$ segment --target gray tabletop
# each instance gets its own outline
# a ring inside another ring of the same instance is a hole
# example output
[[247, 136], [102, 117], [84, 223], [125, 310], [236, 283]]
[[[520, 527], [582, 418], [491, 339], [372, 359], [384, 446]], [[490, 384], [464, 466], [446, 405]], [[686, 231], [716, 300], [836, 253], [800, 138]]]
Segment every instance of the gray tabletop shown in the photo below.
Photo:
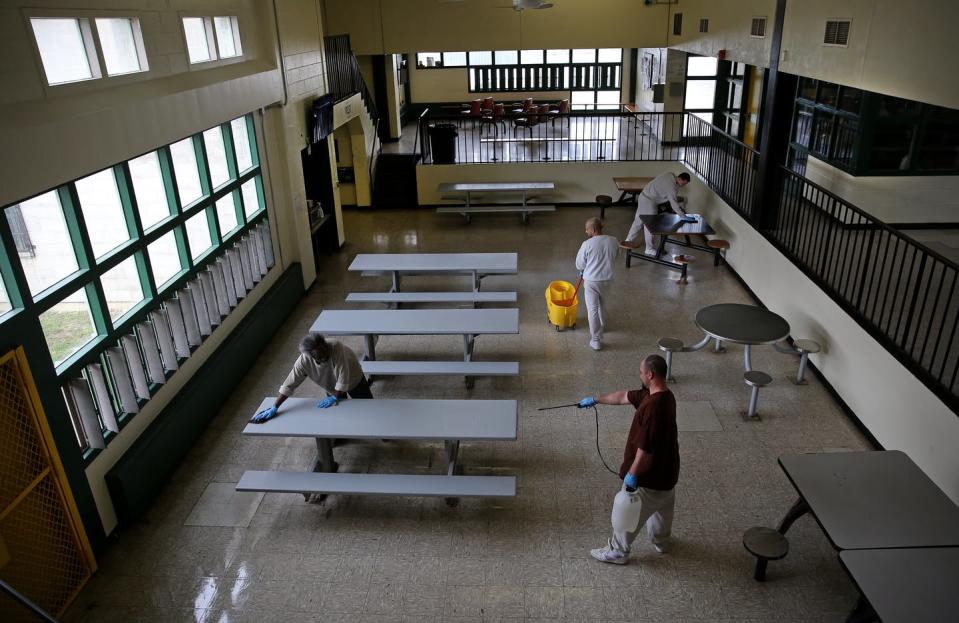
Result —
[[648, 227], [651, 233], [658, 235], [711, 235], [715, 233], [714, 229], [699, 215], [689, 213], [689, 216], [694, 216], [698, 218], [696, 222], [684, 222], [678, 214], [668, 214], [646, 215], [641, 215], [640, 217], [644, 225]]
[[790, 329], [788, 322], [777, 314], [756, 306], [740, 304], [718, 304], [702, 308], [697, 314], [695, 323], [700, 329], [711, 336], [728, 342], [744, 344], [768, 344], [776, 342], [788, 336]]
[[954, 547], [932, 548], [874, 549], [847, 551], [840, 552], [839, 557], [861, 592], [884, 623], [906, 622], [911, 623], [955, 621], [959, 608], [959, 548]]
[[496, 182], [494, 183], [442, 183], [438, 185], [439, 192], [510, 192], [533, 190], [551, 190], [555, 189], [555, 182]]
[[[316, 408], [317, 398], [289, 398], [281, 405], [278, 417], [261, 424], [246, 424], [244, 435], [267, 436], [344, 438], [455, 440], [515, 440], [517, 435], [517, 404], [515, 400], [397, 400], [391, 399], [345, 400], [333, 407], [322, 409]], [[272, 406], [275, 398], [264, 398], [256, 412]]]
[[475, 271], [486, 274], [516, 274], [518, 253], [436, 253], [434, 254], [358, 254], [349, 267], [349, 271], [381, 271], [458, 273]]
[[835, 547], [840, 550], [905, 547], [959, 546], [959, 509], [919, 468], [907, 455], [899, 451], [867, 451], [789, 455], [781, 456], [779, 463]]
[[519, 332], [518, 309], [433, 309], [411, 310], [323, 310], [309, 330], [330, 335], [379, 335], [514, 334]]

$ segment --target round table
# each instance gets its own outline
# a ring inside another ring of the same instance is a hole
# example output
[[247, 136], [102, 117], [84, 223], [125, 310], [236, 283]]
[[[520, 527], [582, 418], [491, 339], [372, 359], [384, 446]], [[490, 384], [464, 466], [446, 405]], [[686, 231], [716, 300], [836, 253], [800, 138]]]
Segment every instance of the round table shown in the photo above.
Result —
[[702, 308], [696, 315], [696, 324], [706, 335], [703, 346], [707, 344], [710, 338], [715, 338], [717, 351], [721, 350], [722, 340], [745, 345], [744, 361], [746, 370], [751, 372], [751, 346], [761, 344], [773, 344], [787, 337], [790, 331], [789, 323], [780, 316], [770, 311], [756, 306], [740, 304], [718, 304]]

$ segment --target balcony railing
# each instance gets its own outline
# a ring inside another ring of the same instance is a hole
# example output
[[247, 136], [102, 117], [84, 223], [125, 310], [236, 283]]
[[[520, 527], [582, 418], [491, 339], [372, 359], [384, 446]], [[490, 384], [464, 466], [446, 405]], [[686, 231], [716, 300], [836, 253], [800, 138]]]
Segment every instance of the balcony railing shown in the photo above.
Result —
[[[423, 164], [576, 161], [676, 161], [682, 158], [682, 136], [684, 113], [638, 113], [616, 110], [576, 111], [563, 113], [553, 110], [543, 115], [513, 112], [514, 104], [501, 117], [488, 114], [471, 117], [467, 111], [456, 108], [428, 109], [420, 116], [416, 141]], [[437, 152], [437, 143], [443, 141], [440, 135], [452, 136], [452, 153], [446, 144]]]

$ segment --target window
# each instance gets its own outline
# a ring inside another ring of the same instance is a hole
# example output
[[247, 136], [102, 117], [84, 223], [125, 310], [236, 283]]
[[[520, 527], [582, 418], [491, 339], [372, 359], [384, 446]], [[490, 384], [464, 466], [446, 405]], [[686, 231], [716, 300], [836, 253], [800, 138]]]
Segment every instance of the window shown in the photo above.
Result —
[[570, 49], [550, 49], [546, 51], [546, 64], [568, 64], [570, 61]]
[[622, 60], [622, 49], [619, 48], [603, 49], [602, 48], [597, 50], [598, 63], [620, 63]]
[[493, 59], [493, 53], [490, 51], [484, 51], [472, 52], [472, 51], [468, 53], [469, 65], [474, 66], [492, 65]]
[[520, 54], [520, 63], [525, 65], [532, 64], [544, 64], [544, 50], [522, 50]]
[[100, 258], [131, 238], [131, 235], [120, 199], [114, 169], [110, 168], [77, 181], [75, 185], [91, 246], [95, 257]]
[[95, 23], [105, 66], [108, 75], [121, 75], [148, 70], [146, 56], [138, 19], [132, 18], [96, 18]]
[[226, 158], [226, 153], [221, 130], [217, 127], [203, 132], [204, 143], [205, 147], [212, 185], [215, 188], [219, 187], [231, 179], [229, 168]]
[[445, 52], [442, 56], [442, 63], [444, 67], [465, 67], [467, 64], [467, 52]]
[[[32, 295], [36, 297], [45, 290], [69, 276], [79, 268], [73, 242], [68, 229], [59, 193], [55, 190], [18, 204], [18, 212], [22, 217], [24, 229], [32, 235], [34, 254], [28, 258], [21, 258], [21, 263]], [[5, 211], [9, 222], [11, 214], [9, 208]]]
[[92, 79], [99, 77], [97, 58], [90, 53], [92, 49], [89, 21], [73, 18], [31, 18], [30, 21], [48, 84], [55, 85]]
[[91, 314], [87, 290], [82, 288], [40, 315], [40, 322], [54, 365], [58, 365], [75, 353], [98, 334]]
[[148, 245], [147, 249], [155, 284], [158, 290], [181, 271], [184, 267], [181, 258], [175, 230], [164, 235], [152, 243]]
[[171, 215], [170, 206], [164, 184], [163, 177], [157, 152], [151, 152], [140, 157], [129, 161], [128, 165], [136, 199], [137, 208], [143, 230], [147, 230]]
[[513, 50], [494, 51], [494, 63], [497, 65], [516, 65], [518, 62], [518, 51]]
[[187, 220], [185, 226], [191, 255], [191, 259], [196, 260], [212, 247], [213, 243], [212, 237], [210, 231], [210, 227], [207, 209], [200, 212]]
[[708, 18], [701, 18], [699, 21], [699, 33], [708, 33], [709, 23]]
[[246, 118], [242, 117], [231, 121], [231, 127], [238, 172], [242, 174], [254, 165], [251, 149], [251, 144]]
[[212, 44], [212, 27], [208, 18], [194, 17], [188, 17], [182, 19], [190, 63], [193, 64], [215, 60], [215, 54]]
[[682, 35], [682, 23], [683, 13], [676, 13], [673, 17], [673, 35], [680, 36]]
[[421, 68], [442, 66], [442, 52], [425, 52], [423, 53], [417, 53], [417, 66]]
[[588, 64], [596, 62], [596, 49], [572, 49], [572, 63], [577, 64]]
[[[117, 422], [134, 415], [154, 391], [153, 383], [162, 383], [222, 321], [273, 266], [274, 254], [266, 215], [251, 115], [217, 124], [213, 132], [222, 138], [218, 158], [227, 163], [230, 178], [212, 195], [206, 187], [213, 162], [198, 151], [204, 132], [71, 182], [41, 195], [0, 208], [22, 241], [0, 239], [0, 316], [14, 307], [40, 326], [77, 432], [78, 451], [104, 447], [118, 430]], [[192, 179], [199, 195], [184, 212], [175, 200], [184, 180]], [[246, 155], [237, 154], [230, 136], [244, 131]], [[11, 274], [24, 274], [29, 294], [12, 288]], [[237, 173], [231, 163], [245, 160], [245, 171]], [[19, 253], [21, 244], [30, 244], [33, 253]]]
[[218, 16], [213, 18], [216, 36], [217, 46], [220, 58], [230, 58], [240, 56], [242, 53], [237, 16]]
[[101, 282], [111, 319], [115, 322], [128, 312], [136, 305], [144, 301], [144, 294], [137, 264], [137, 257], [134, 255], [126, 259], [105, 273], [101, 278]]
[[205, 195], [199, 174], [194, 142], [192, 138], [188, 138], [173, 144], [169, 147], [178, 189], [180, 206], [186, 207]]

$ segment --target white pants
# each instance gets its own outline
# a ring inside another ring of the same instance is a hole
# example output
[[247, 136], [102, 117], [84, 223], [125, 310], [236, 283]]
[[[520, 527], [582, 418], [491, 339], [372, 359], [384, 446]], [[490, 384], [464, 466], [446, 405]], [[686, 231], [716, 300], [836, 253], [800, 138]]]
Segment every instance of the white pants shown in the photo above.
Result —
[[640, 517], [634, 532], [619, 532], [614, 530], [612, 536], [608, 542], [610, 548], [628, 556], [632, 544], [644, 525], [651, 542], [662, 549], [666, 549], [671, 533], [675, 498], [673, 489], [666, 491], [655, 490], [639, 487], [638, 492], [640, 497], [641, 509]]
[[641, 218], [644, 215], [656, 215], [658, 211], [657, 205], [650, 199], [639, 193], [637, 200], [638, 204], [634, 219], [626, 238], [626, 242], [634, 242], [642, 229], [645, 236], [645, 253], [648, 255], [655, 255], [657, 251], [660, 237], [652, 235], [648, 228], [643, 225]]
[[609, 296], [610, 286], [610, 281], [588, 281], [584, 280], [583, 285], [586, 306], [590, 331], [590, 337], [592, 341], [600, 341], [603, 336], [605, 325], [606, 314], [605, 299]]

